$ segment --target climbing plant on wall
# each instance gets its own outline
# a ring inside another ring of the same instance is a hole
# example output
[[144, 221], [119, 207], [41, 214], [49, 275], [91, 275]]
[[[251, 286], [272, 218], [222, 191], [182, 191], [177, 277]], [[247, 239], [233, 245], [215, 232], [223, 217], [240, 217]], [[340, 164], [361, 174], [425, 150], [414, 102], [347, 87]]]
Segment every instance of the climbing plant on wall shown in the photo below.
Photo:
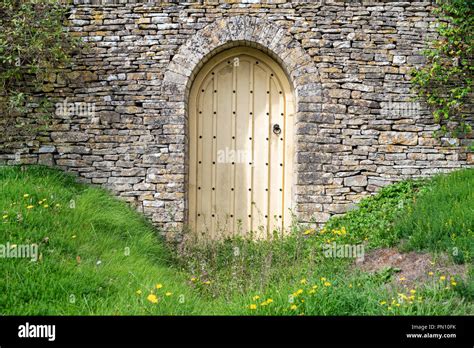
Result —
[[[71, 54], [78, 46], [79, 41], [68, 33], [63, 25], [68, 11], [68, 6], [64, 1], [46, 0], [0, 0], [0, 112], [3, 130], [22, 128], [26, 123], [33, 124], [31, 118], [44, 118], [52, 102], [42, 95], [61, 72], [60, 68], [69, 63]], [[33, 106], [36, 112], [30, 112]]]
[[472, 96], [473, 72], [474, 15], [473, 11], [474, 7], [472, 0], [437, 0], [434, 12], [438, 19], [436, 29], [439, 36], [424, 53], [428, 61], [423, 67], [412, 72], [412, 84], [419, 97], [426, 101], [433, 111], [435, 121], [442, 126], [436, 135], [458, 137], [472, 133], [472, 126], [469, 120], [469, 103]]

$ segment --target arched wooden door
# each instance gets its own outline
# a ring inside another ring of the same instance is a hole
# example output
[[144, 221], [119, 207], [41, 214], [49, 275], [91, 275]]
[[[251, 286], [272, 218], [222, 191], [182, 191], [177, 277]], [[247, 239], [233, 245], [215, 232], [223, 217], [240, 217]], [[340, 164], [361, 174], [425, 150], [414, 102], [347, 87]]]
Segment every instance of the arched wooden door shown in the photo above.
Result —
[[294, 117], [294, 98], [288, 79], [279, 65], [261, 51], [249, 48], [234, 48], [219, 54], [204, 65], [195, 80], [190, 93], [189, 116], [189, 183], [188, 188], [189, 228], [201, 238], [220, 239], [232, 236], [249, 236], [251, 232], [254, 238], [267, 238], [275, 231], [282, 232], [291, 222], [294, 151], [293, 147]]

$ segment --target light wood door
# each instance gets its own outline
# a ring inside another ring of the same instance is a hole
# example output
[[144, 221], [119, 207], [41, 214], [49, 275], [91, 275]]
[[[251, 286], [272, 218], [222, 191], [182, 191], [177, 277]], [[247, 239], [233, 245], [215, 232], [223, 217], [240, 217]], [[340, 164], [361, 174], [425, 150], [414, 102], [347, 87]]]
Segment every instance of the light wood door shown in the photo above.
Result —
[[196, 77], [190, 94], [189, 117], [189, 175], [188, 196], [190, 229], [200, 237], [207, 239], [221, 239], [237, 235], [256, 238], [269, 238], [275, 231], [282, 234], [291, 222], [292, 195], [294, 111], [293, 94], [286, 76], [277, 63], [260, 51], [248, 48], [235, 48], [220, 54], [207, 63]]

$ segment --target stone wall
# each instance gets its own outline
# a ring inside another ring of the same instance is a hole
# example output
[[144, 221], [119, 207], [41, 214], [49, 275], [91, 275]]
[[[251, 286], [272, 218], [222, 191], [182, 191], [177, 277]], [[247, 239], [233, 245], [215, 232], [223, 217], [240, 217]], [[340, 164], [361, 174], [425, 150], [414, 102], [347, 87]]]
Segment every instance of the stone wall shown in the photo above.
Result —
[[94, 106], [93, 116], [77, 107], [55, 117], [51, 130], [26, 141], [3, 139], [0, 160], [7, 163], [41, 163], [56, 166], [77, 174], [82, 181], [104, 186], [135, 206], [166, 231], [182, 228], [186, 220], [187, 140], [187, 94], [196, 73], [209, 58], [226, 48], [242, 45], [256, 47], [266, 52], [281, 64], [293, 85], [297, 99], [296, 192], [297, 213], [301, 220], [322, 223], [331, 215], [343, 213], [364, 196], [391, 182], [410, 177], [419, 177], [472, 165], [472, 155], [464, 153], [455, 139], [435, 140], [432, 132], [438, 128], [424, 105], [411, 102], [409, 71], [424, 62], [421, 53], [426, 41], [434, 36], [431, 2], [321, 1], [250, 0], [208, 1], [175, 1], [144, 3], [129, 1], [97, 5], [92, 1], [77, 0], [70, 14], [69, 30], [88, 43], [88, 48], [76, 56], [74, 68], [67, 73], [67, 80], [52, 75], [44, 90], [52, 100]]

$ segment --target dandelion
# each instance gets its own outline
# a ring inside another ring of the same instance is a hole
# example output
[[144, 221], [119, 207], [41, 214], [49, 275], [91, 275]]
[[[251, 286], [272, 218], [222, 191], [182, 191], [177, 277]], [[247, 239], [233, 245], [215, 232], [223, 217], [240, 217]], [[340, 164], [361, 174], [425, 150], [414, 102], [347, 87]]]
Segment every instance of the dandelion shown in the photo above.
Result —
[[249, 308], [252, 310], [255, 310], [257, 307], [257, 305], [255, 304], [250, 304]]
[[312, 289], [317, 289], [318, 287], [318, 285], [314, 285], [313, 284]]
[[8, 215], [3, 215], [3, 219], [7, 219], [8, 217]]
[[385, 301], [382, 301], [381, 300], [380, 305], [384, 305], [388, 302]]
[[320, 280], [322, 281], [326, 281], [326, 278], [325, 277], [321, 277]]
[[457, 284], [457, 282], [453, 280], [452, 279], [451, 284], [452, 286], [456, 286]]
[[314, 294], [316, 291], [313, 289], [312, 288], [309, 292], [310, 294]]
[[42, 207], [47, 208], [50, 206], [47, 204], [46, 204]]
[[349, 288], [352, 288], [353, 286], [351, 282], [349, 285]]
[[307, 280], [308, 279], [305, 278], [301, 279], [300, 283], [303, 284], [301, 285], [307, 284]]
[[150, 302], [155, 304], [158, 303], [158, 299], [156, 295], [154, 294], [150, 294], [147, 296], [147, 300]]
[[326, 287], [330, 287], [331, 285], [331, 283], [327, 281], [325, 282], [324, 283], [325, 288]]
[[431, 272], [428, 272], [429, 277], [430, 276], [433, 276], [434, 274], [434, 273], [430, 271]]
[[446, 280], [446, 278], [443, 274], [441, 277], [440, 275], [440, 281], [442, 281]]
[[160, 283], [156, 284], [156, 289], [160, 289], [164, 286]]
[[168, 297], [172, 295], [172, 292], [167, 292], [166, 291], [165, 296], [169, 296]]
[[403, 299], [405, 300], [409, 298], [404, 294], [402, 293], [398, 293], [398, 296]]
[[396, 306], [399, 307], [400, 307], [400, 303], [396, 303]]
[[406, 280], [406, 278], [405, 277], [401, 277], [398, 279], [402, 282]]
[[390, 306], [386, 309], [391, 310], [392, 310], [392, 307]]
[[273, 301], [274, 300], [270, 298], [265, 301], [268, 303], [272, 303]]
[[203, 284], [208, 285], [212, 284], [211, 283], [211, 281], [204, 281]]
[[298, 307], [294, 304], [290, 306], [291, 311], [292, 310], [296, 310]]
[[142, 291], [140, 289], [136, 291], [137, 296], [138, 295], [141, 295], [142, 293]]
[[315, 231], [312, 229], [306, 229], [308, 230], [304, 231], [303, 235], [308, 235], [313, 233]]
[[252, 300], [255, 301], [261, 298], [259, 297], [261, 296], [255, 295], [257, 296], [253, 296]]
[[35, 206], [32, 205], [29, 205], [25, 208], [30, 209], [31, 209]]
[[302, 289], [298, 289], [296, 293], [298, 295], [299, 295], [304, 292], [303, 291]]
[[415, 294], [416, 292], [417, 291], [413, 289], [411, 290], [410, 291], [411, 294]]
[[196, 277], [192, 277], [190, 280], [192, 281], [190, 282], [196, 282], [197, 280], [197, 278]]
[[29, 193], [28, 195], [27, 193], [23, 195], [24, 198], [28, 198], [29, 197]]

